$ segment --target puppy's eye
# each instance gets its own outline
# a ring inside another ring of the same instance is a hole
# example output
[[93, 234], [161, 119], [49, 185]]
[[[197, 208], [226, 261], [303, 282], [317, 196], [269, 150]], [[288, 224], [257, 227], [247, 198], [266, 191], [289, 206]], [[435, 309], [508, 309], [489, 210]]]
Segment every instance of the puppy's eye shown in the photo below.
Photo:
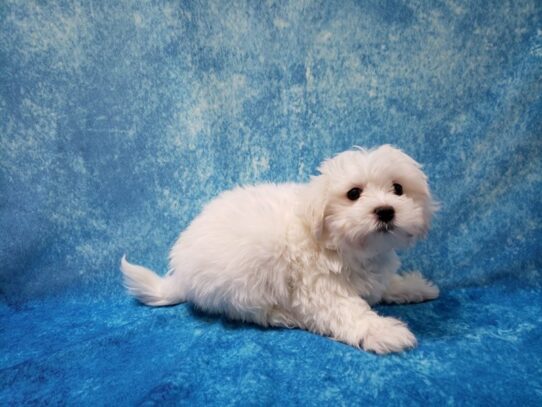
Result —
[[352, 201], [358, 200], [362, 192], [362, 189], [360, 188], [355, 187], [348, 191], [347, 196], [348, 199]]
[[403, 188], [401, 184], [395, 183], [393, 185], [395, 195], [401, 196], [403, 193]]

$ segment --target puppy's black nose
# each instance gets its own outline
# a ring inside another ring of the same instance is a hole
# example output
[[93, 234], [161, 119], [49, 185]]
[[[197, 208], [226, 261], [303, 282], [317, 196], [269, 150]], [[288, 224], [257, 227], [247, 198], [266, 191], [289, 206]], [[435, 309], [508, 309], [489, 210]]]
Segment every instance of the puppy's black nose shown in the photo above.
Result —
[[379, 220], [380, 221], [388, 223], [389, 222], [393, 220], [395, 212], [393, 207], [389, 206], [381, 206], [383, 207], [378, 207], [374, 209], [374, 212], [377, 216]]

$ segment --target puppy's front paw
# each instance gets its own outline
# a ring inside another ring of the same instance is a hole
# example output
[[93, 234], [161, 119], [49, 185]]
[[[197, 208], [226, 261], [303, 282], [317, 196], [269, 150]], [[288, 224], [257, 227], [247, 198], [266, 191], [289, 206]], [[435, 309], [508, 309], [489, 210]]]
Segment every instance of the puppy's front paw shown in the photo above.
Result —
[[396, 319], [388, 317], [378, 317], [371, 322], [367, 331], [362, 341], [361, 345], [364, 350], [374, 352], [378, 354], [384, 354], [394, 352], [399, 352], [416, 346], [417, 340], [404, 323]]
[[437, 286], [431, 282], [428, 281], [423, 292], [423, 296], [422, 294], [423, 299], [420, 301], [432, 300], [438, 298], [440, 294], [440, 290], [439, 290], [438, 286]]
[[391, 279], [383, 298], [384, 302], [400, 304], [407, 303], [417, 303], [435, 299], [439, 296], [439, 288], [431, 282], [427, 280], [418, 272], [412, 272], [401, 275], [396, 275]]
[[420, 272], [412, 272], [404, 275], [404, 279], [407, 287], [409, 287], [411, 295], [411, 302], [421, 302], [438, 298], [440, 292], [438, 287], [430, 281], [425, 279]]

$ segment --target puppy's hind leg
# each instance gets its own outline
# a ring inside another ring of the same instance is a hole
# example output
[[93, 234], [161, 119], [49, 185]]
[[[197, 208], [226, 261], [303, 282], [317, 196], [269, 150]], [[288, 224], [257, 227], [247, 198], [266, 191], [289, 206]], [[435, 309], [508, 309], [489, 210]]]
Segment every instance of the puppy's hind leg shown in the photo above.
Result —
[[416, 303], [436, 299], [439, 295], [439, 288], [431, 282], [427, 280], [418, 272], [411, 272], [401, 275], [396, 274], [391, 277], [386, 290], [383, 295], [383, 301], [387, 303], [394, 303], [398, 304], [409, 303]]

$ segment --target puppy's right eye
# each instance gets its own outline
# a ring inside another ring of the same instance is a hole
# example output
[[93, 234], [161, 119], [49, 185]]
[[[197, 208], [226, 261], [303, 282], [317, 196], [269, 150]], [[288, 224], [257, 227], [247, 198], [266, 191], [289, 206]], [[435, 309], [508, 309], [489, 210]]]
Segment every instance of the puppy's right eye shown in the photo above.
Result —
[[347, 196], [348, 199], [352, 201], [356, 201], [360, 196], [362, 192], [362, 190], [363, 189], [355, 187], [357, 188], [352, 188], [352, 189], [348, 191]]

